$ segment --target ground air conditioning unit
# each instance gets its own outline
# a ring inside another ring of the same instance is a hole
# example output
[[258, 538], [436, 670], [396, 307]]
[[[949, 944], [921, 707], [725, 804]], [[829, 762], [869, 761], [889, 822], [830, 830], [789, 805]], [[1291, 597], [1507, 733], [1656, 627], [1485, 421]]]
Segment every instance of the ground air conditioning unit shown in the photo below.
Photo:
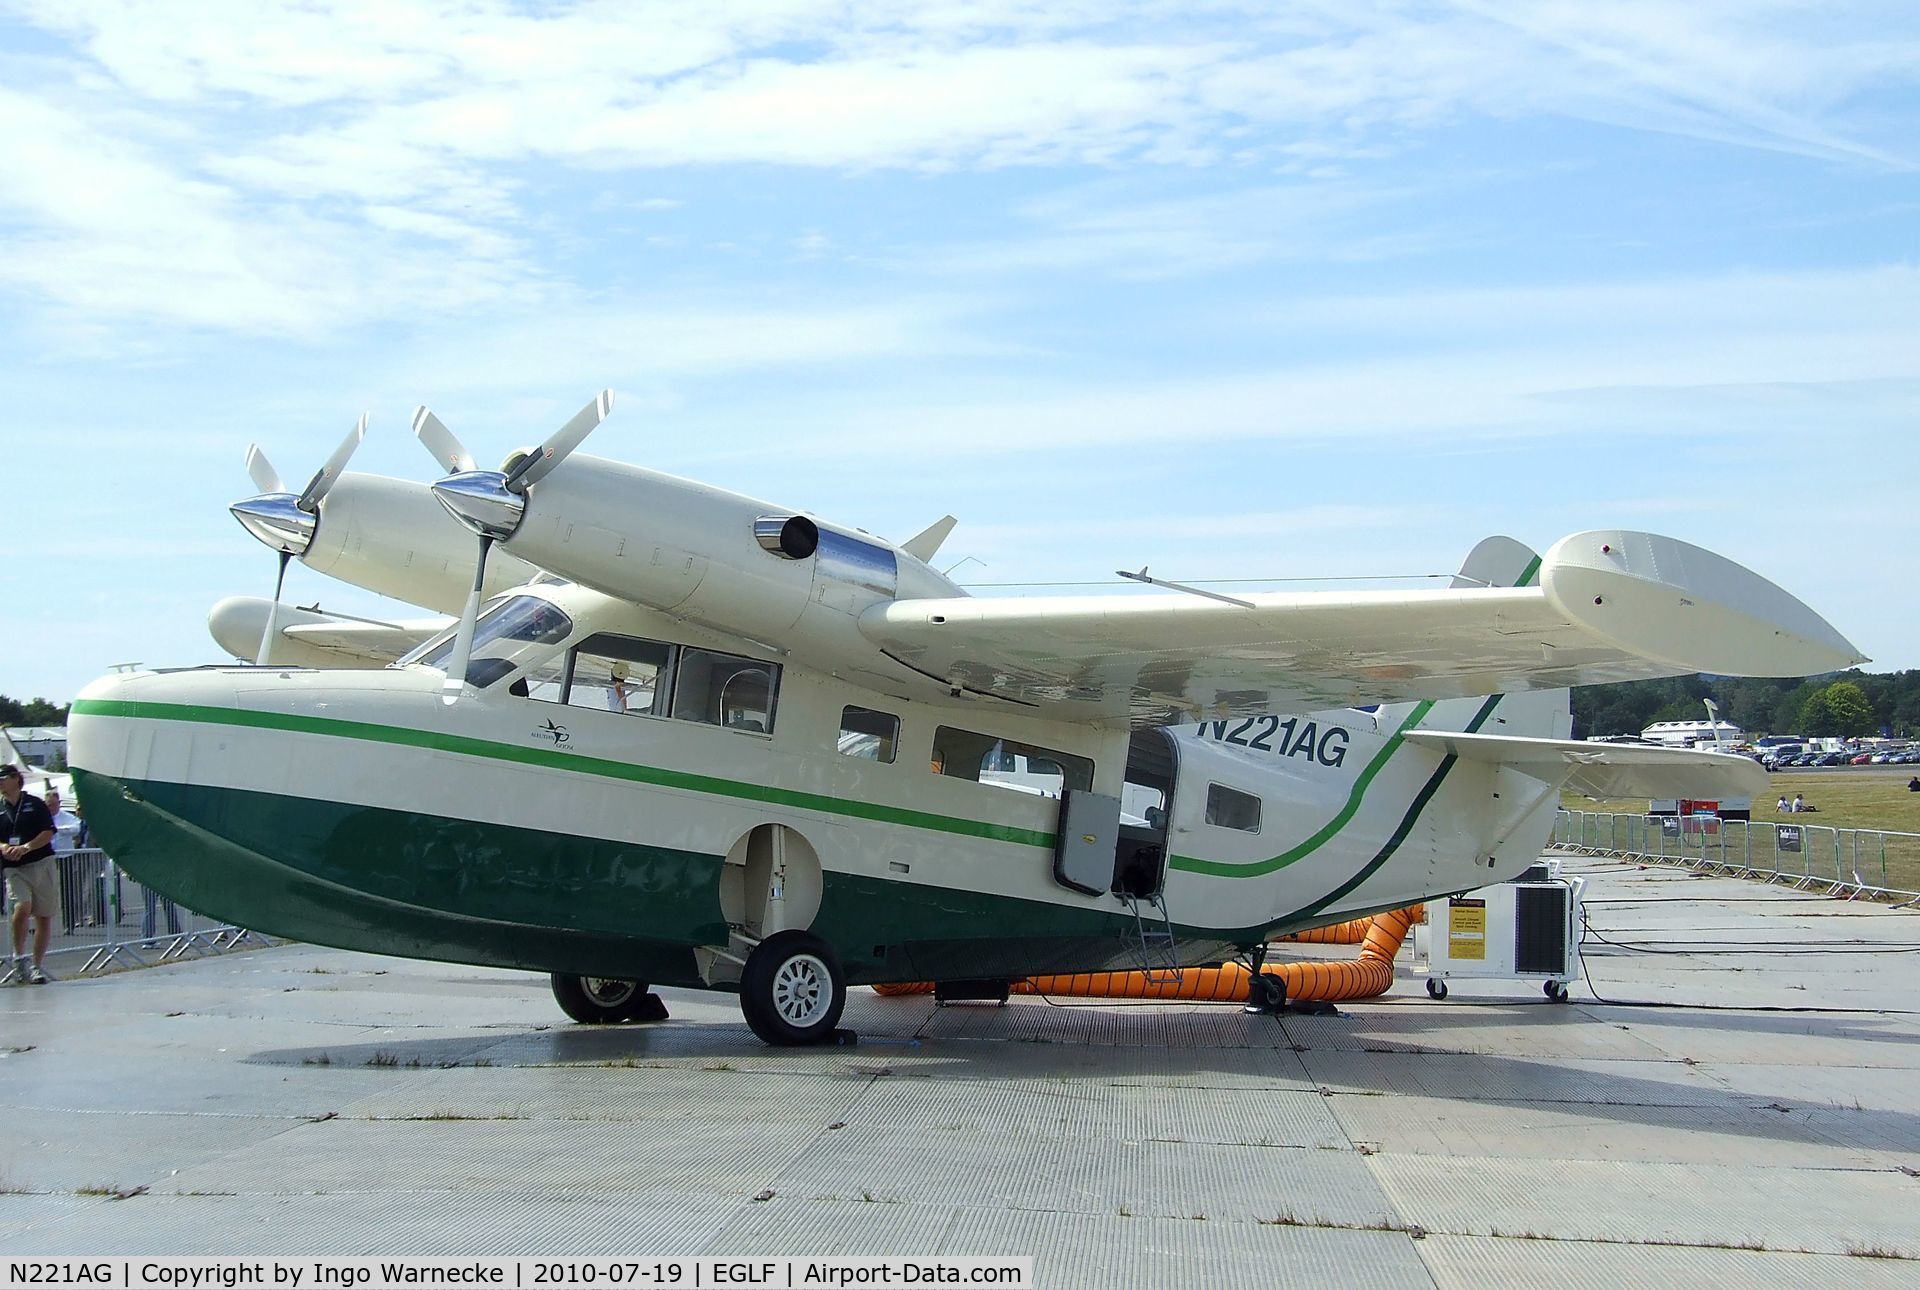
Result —
[[1436, 999], [1446, 998], [1450, 979], [1542, 980], [1545, 996], [1560, 1003], [1568, 998], [1568, 986], [1579, 974], [1579, 935], [1584, 877], [1562, 877], [1558, 860], [1536, 864], [1515, 880], [1428, 905], [1424, 940], [1428, 965], [1427, 992]]

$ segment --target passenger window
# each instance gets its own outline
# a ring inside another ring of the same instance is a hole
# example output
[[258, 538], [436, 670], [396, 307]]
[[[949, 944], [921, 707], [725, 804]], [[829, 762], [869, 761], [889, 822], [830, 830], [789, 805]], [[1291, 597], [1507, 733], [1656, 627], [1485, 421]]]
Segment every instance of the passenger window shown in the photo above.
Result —
[[1209, 784], [1205, 820], [1207, 824], [1249, 832], [1259, 832], [1261, 823], [1261, 799], [1256, 796], [1217, 784]]
[[[658, 716], [666, 715], [671, 686], [675, 647], [664, 643], [602, 632], [586, 639], [573, 652], [570, 674], [563, 680], [564, 703], [596, 710]], [[543, 697], [537, 685], [532, 697]]]
[[844, 708], [837, 747], [842, 755], [887, 763], [895, 762], [900, 724], [900, 718], [887, 713], [849, 705]]
[[1059, 796], [1064, 788], [1090, 790], [1095, 766], [1090, 759], [990, 735], [941, 726], [936, 730], [931, 767], [935, 773], [1043, 796]]
[[771, 733], [779, 667], [775, 665], [707, 650], [683, 648], [675, 681], [671, 716], [676, 718], [760, 733]]

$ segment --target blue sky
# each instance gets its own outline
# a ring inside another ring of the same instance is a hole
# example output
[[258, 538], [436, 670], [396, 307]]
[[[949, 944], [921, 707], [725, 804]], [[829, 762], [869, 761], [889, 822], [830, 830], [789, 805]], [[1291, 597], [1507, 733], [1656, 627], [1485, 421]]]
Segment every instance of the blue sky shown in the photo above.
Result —
[[[605, 385], [620, 403], [587, 447], [902, 538], [949, 510], [962, 519], [942, 558], [976, 581], [1099, 580], [1145, 563], [1169, 578], [1332, 578], [1445, 572], [1490, 531], [1544, 546], [1581, 527], [1645, 527], [1715, 548], [1812, 603], [1885, 669], [1920, 666], [1920, 601], [1913, 595], [1920, 475], [1920, 10], [1908, 3], [1180, 3], [359, 4], [0, 0], [0, 391], [7, 459], [0, 692], [65, 700], [111, 664], [213, 662], [204, 613], [221, 595], [269, 593], [274, 560], [225, 513], [249, 489], [242, 455], [257, 440], [289, 479], [308, 475], [363, 410], [373, 422], [353, 468], [428, 480], [435, 470], [406, 427], [416, 404], [431, 405], [486, 460], [540, 438]], [[360, 612], [405, 613], [295, 566], [289, 598]]]

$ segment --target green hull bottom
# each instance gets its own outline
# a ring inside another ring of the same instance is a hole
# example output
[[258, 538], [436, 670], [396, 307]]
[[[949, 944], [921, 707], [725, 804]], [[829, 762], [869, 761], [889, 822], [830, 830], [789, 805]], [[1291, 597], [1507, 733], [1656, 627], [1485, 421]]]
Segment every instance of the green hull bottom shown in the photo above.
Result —
[[[702, 987], [693, 948], [727, 942], [719, 892], [722, 856], [259, 792], [114, 778], [79, 769], [73, 775], [95, 838], [131, 876], [204, 915], [275, 936], [395, 956]], [[836, 948], [851, 983], [1020, 976], [1138, 968], [1140, 947], [1132, 916], [828, 872], [821, 907], [811, 929]], [[1259, 934], [1176, 928], [1184, 962], [1216, 961]]]

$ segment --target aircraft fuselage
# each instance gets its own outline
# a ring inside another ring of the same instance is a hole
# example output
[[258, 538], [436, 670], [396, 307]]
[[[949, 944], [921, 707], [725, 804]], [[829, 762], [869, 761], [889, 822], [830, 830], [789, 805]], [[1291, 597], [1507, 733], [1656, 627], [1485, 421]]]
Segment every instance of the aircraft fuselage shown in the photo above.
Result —
[[1526, 867], [1545, 840], [1554, 810], [1521, 776], [1439, 755], [1398, 737], [1411, 728], [1545, 734], [1565, 715], [1564, 694], [1536, 694], [1189, 725], [1170, 729], [1172, 798], [1129, 784], [1129, 742], [1156, 735], [1045, 721], [974, 695], [886, 694], [629, 606], [620, 621], [581, 625], [553, 658], [614, 636], [671, 646], [686, 694], [723, 659], [778, 675], [775, 691], [738, 710], [656, 699], [658, 711], [611, 711], [620, 668], [592, 682], [583, 660], [568, 704], [554, 681], [499, 681], [443, 707], [440, 672], [419, 665], [372, 672], [233, 667], [105, 678], [80, 697], [72, 715], [71, 763], [96, 836], [131, 874], [199, 911], [274, 935], [403, 956], [730, 989], [743, 947], [784, 928], [806, 928], [832, 946], [852, 983], [1125, 969], [1141, 965], [1134, 913], [1112, 891], [1080, 892], [1056, 880], [1053, 860], [1064, 783], [1123, 799], [1135, 813], [1123, 833], [1158, 845], [1158, 879], [1183, 963], [1214, 962], [1271, 935], [1498, 881]]

